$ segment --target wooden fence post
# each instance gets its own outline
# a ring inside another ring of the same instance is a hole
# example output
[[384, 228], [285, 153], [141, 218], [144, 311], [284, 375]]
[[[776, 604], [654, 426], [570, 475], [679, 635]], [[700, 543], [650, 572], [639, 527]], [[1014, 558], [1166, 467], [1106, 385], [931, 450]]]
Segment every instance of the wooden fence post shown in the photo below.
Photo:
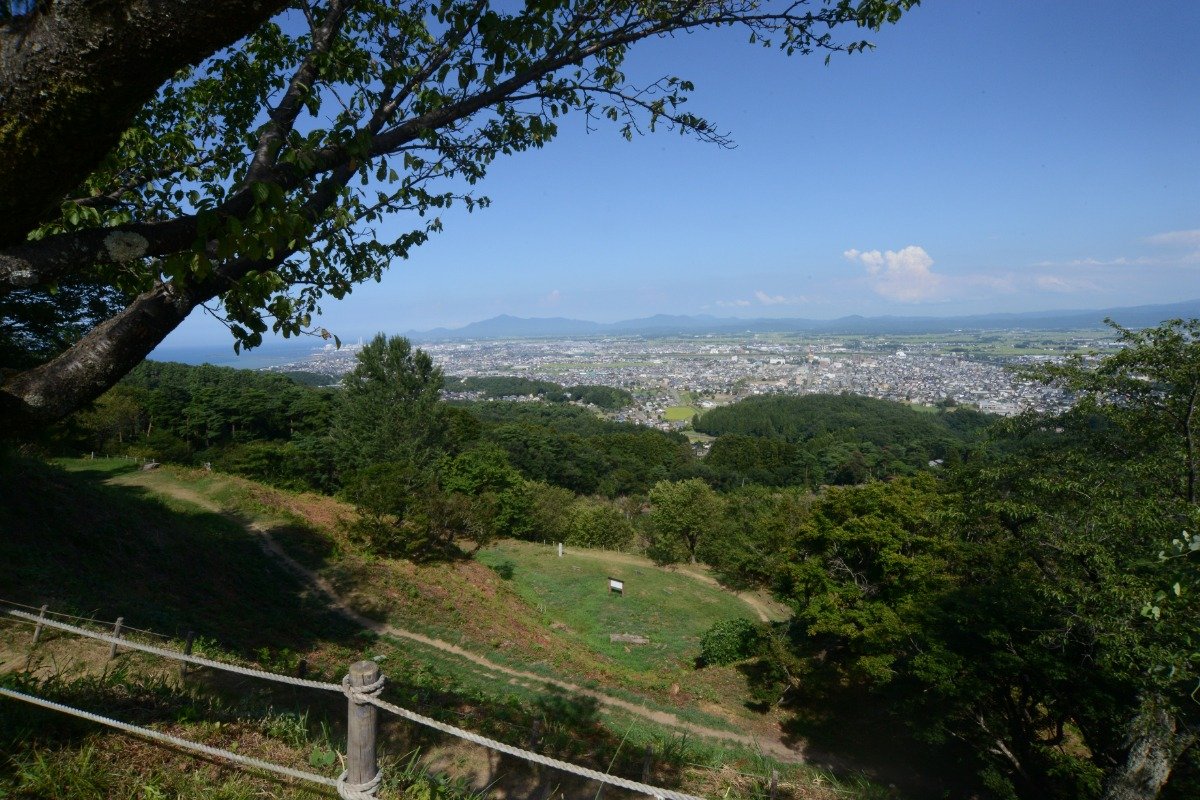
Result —
[[769, 796], [770, 800], [776, 800], [777, 792], [778, 788], [779, 774], [777, 770], [772, 770], [771, 772], [769, 790]]
[[542, 720], [539, 718], [535, 718], [532, 723], [530, 734], [528, 740], [526, 749], [532, 751], [536, 752], [541, 740], [542, 726]]
[[[372, 703], [357, 703], [350, 697], [348, 705], [347, 752], [347, 785], [361, 785], [371, 783], [378, 773], [376, 751], [377, 709]], [[350, 686], [359, 688], [373, 684], [380, 678], [379, 665], [372, 661], [360, 661], [351, 665], [349, 671]]]
[[[123, 617], [118, 617], [115, 623], [112, 635], [116, 638], [120, 637], [123, 621]], [[111, 661], [116, 657], [117, 645], [114, 641], [110, 647], [109, 657], [108, 660]]]
[[[183, 653], [189, 657], [192, 653], [195, 635], [194, 631], [189, 630], [186, 635]], [[179, 673], [181, 681], [185, 678], [189, 670], [188, 662], [181, 660], [179, 668]]]
[[653, 746], [647, 745], [645, 749], [642, 770], [641, 782], [649, 784], [651, 781], [651, 775], [653, 760]]
[[48, 604], [43, 604], [39, 611], [38, 622], [35, 628], [25, 665], [25, 670], [28, 671], [31, 665], [34, 651], [40, 638], [43, 628], [42, 620], [44, 619], [48, 608]]
[[297, 677], [301, 679], [306, 679], [308, 674], [308, 663], [306, 658], [301, 658], [298, 663], [297, 668]]

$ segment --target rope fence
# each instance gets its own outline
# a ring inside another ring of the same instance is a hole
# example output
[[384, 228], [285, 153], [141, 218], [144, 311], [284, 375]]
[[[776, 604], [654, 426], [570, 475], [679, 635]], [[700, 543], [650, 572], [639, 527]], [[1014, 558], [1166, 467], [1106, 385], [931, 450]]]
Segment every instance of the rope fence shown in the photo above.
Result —
[[336, 780], [198, 743], [155, 730], [130, 724], [31, 695], [0, 687], [0, 695], [76, 717], [149, 739], [213, 757], [297, 779], [304, 780], [332, 787], [338, 786]]
[[49, 619], [40, 619], [34, 614], [17, 610], [8, 610], [10, 616], [40, 625], [61, 630], [121, 647], [145, 652], [165, 658], [243, 675], [249, 677], [309, 688], [338, 692], [342, 691], [342, 685], [283, 675], [253, 668], [230, 664], [178, 651], [134, 641], [126, 638], [97, 632]]
[[35, 638], [43, 627], [58, 629], [80, 636], [108, 643], [114, 653], [118, 646], [182, 662], [278, 683], [345, 694], [348, 702], [347, 768], [336, 780], [201, 744], [150, 729], [137, 726], [2, 687], [0, 695], [91, 721], [129, 733], [242, 765], [335, 788], [342, 800], [372, 800], [382, 780], [382, 772], [377, 769], [375, 749], [376, 708], [457, 738], [530, 762], [662, 800], [703, 800], [695, 796], [612, 775], [500, 742], [439, 721], [386, 701], [380, 697], [386, 682], [374, 662], [356, 662], [340, 684], [284, 675], [214, 660], [175, 650], [134, 641], [119, 635], [121, 618], [114, 623], [117, 635], [105, 634], [48, 618], [43, 607], [38, 614], [11, 608], [6, 613], [11, 617], [36, 625]]
[[[45, 607], [32, 606], [3, 598], [0, 598], [0, 605], [8, 606], [37, 612], [50, 616], [90, 623], [111, 628], [115, 625], [115, 621], [106, 621], [87, 616], [71, 614], [63, 612], [50, 611]], [[123, 625], [122, 630], [131, 631], [160, 639], [164, 641], [172, 641], [174, 637], [153, 631]]]

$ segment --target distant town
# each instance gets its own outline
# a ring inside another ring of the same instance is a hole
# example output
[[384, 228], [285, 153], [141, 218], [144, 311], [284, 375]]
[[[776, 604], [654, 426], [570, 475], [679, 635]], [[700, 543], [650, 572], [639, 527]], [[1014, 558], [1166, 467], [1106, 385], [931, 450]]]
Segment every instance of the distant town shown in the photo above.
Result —
[[[919, 335], [859, 336], [779, 334], [701, 334], [664, 337], [622, 336], [432, 342], [421, 345], [449, 377], [515, 376], [552, 381], [563, 385], [598, 384], [628, 389], [635, 397], [635, 405], [609, 414], [612, 419], [667, 429], [686, 428], [693, 414], [756, 394], [850, 393], [926, 406], [950, 401], [1008, 417], [1027, 410], [1050, 411], [1065, 408], [1072, 400], [1056, 389], [1023, 377], [1015, 371], [1020, 366], [1109, 351], [1117, 345], [1109, 332], [1093, 329], [1073, 332], [1019, 330]], [[270, 372], [302, 371], [324, 375], [333, 383], [353, 367], [361, 342], [316, 351], [302, 359], [269, 367]], [[447, 393], [451, 399], [479, 399], [473, 392]]]

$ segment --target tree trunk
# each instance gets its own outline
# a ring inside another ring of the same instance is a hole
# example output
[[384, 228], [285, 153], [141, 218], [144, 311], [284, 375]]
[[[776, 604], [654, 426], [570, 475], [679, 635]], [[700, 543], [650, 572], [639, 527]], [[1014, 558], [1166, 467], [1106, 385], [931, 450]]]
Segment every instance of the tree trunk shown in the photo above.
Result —
[[0, 418], [5, 420], [8, 432], [13, 433], [58, 420], [103, 393], [140, 362], [207, 297], [176, 291], [168, 284], [161, 284], [138, 297], [122, 312], [97, 326], [60, 356], [35, 368], [7, 376], [0, 384]]
[[0, 22], [0, 154], [0, 246], [18, 245], [34, 227], [53, 216], [59, 206], [116, 143], [137, 112], [175, 72], [240, 39], [284, 7], [285, 0], [56, 0], [40, 3], [31, 14]]
[[1110, 773], [1102, 800], [1155, 800], [1165, 785], [1177, 760], [1196, 739], [1195, 731], [1178, 732], [1175, 718], [1161, 702], [1151, 702], [1130, 722], [1126, 736], [1125, 759]]

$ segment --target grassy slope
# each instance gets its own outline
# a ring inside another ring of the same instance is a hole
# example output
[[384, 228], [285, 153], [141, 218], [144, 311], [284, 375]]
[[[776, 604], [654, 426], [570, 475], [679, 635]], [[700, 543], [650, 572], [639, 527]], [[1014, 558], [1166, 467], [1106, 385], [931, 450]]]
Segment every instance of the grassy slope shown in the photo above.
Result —
[[[505, 542], [480, 553], [479, 559], [495, 569], [501, 576], [507, 575], [521, 597], [540, 612], [548, 624], [566, 625], [562, 631], [574, 644], [599, 654], [633, 671], [678, 673], [691, 668], [700, 651], [699, 638], [714, 622], [735, 618], [756, 619], [751, 608], [731, 595], [686, 576], [632, 560], [626, 556], [593, 551], [581, 555], [568, 550], [560, 560], [553, 548], [521, 542]], [[610, 642], [610, 633], [642, 634], [652, 639], [649, 645], [639, 646]], [[626, 582], [623, 596], [608, 592], [609, 576]]]
[[[642, 722], [610, 714], [606, 725], [594, 707], [554, 695], [537, 686], [513, 685], [443, 654], [402, 643], [367, 640], [268, 559], [240, 523], [266, 524], [294, 556], [324, 573], [374, 615], [450, 636], [493, 658], [604, 684], [631, 686], [638, 694], [671, 706], [704, 707], [727, 718], [717, 699], [739, 693], [740, 674], [711, 672], [681, 692], [673, 685], [686, 676], [695, 631], [679, 633], [672, 648], [636, 654], [612, 650], [571, 611], [563, 619], [572, 630], [552, 630], [547, 615], [522, 599], [523, 590], [474, 560], [432, 567], [358, 557], [338, 534], [338, 518], [350, 512], [330, 499], [279, 492], [245, 481], [193, 471], [134, 472], [117, 462], [70, 462], [70, 472], [25, 464], [20, 479], [10, 473], [6, 484], [22, 487], [0, 506], [0, 597], [110, 619], [122, 614], [129, 624], [178, 634], [191, 629], [220, 642], [226, 651], [256, 659], [271, 669], [288, 668], [301, 653], [328, 676], [362, 655], [382, 655], [397, 699], [432, 714], [509, 741], [524, 741], [534, 718], [543, 720], [549, 750], [603, 768], [620, 750], [621, 731], [630, 738], [615, 767], [637, 773], [640, 758], [629, 744], [659, 742], [658, 750], [676, 748], [680, 760], [724, 765], [730, 756], [673, 742], [669, 735]], [[753, 788], [744, 775], [667, 768], [658, 779], [714, 794]], [[112, 737], [90, 735], [51, 755], [69, 762], [93, 745], [109, 749]], [[18, 745], [8, 764], [12, 776], [45, 753]], [[163, 496], [162, 492], [219, 502], [226, 515], [198, 509], [195, 503]], [[699, 601], [738, 615], [749, 611], [726, 596], [727, 603]], [[446, 764], [471, 773], [470, 758], [459, 755]], [[426, 742], [435, 761], [446, 745]], [[743, 773], [755, 763], [733, 758]], [[699, 590], [690, 582], [674, 587], [674, 591]], [[521, 575], [532, 577], [527, 553]], [[388, 752], [412, 742], [408, 734]], [[673, 582], [663, 578], [661, 595]]]
[[259, 546], [236, 523], [220, 515], [161, 497], [137, 486], [114, 485], [103, 480], [132, 468], [118, 461], [76, 462], [71, 472], [48, 469], [22, 476], [0, 508], [0, 598], [108, 620], [124, 615], [128, 625], [180, 636], [188, 630], [219, 639], [226, 647], [246, 655], [260, 648], [308, 649], [314, 641], [352, 641], [357, 629], [330, 613], [291, 576], [264, 557]]
[[[622, 571], [643, 570], [658, 589], [654, 597], [645, 596], [640, 585], [626, 600], [624, 620], [612, 614], [598, 621], [614, 629], [587, 631], [584, 620], [551, 614], [528, 582], [538, 580], [544, 592], [566, 593], [552, 603], [563, 610], [590, 596], [600, 607], [608, 602], [603, 579], [611, 569], [595, 559], [574, 559], [571, 564], [552, 564], [534, 554], [548, 549], [513, 541], [495, 553], [521, 554], [520, 580], [506, 581], [478, 559], [428, 565], [364, 556], [345, 540], [340, 521], [352, 516], [353, 510], [331, 498], [278, 491], [239, 478], [167, 467], [152, 473], [131, 473], [117, 478], [164, 493], [194, 493], [213, 500], [266, 527], [304, 565], [322, 573], [355, 608], [370, 617], [465, 646], [502, 664], [587, 683], [679, 713], [702, 724], [725, 728], [773, 724], [746, 710], [737, 698], [744, 692], [744, 681], [734, 669], [692, 670], [700, 634], [716, 621], [734, 616], [754, 617], [749, 607], [725, 592], [634, 558], [641, 566], [619, 565]], [[611, 645], [608, 632], [645, 633], [658, 643], [646, 649]], [[585, 568], [596, 591], [584, 590], [574, 598]], [[540, 561], [550, 569], [540, 577], [530, 566]], [[496, 563], [494, 553], [484, 552], [481, 561]], [[444, 664], [442, 655], [428, 654]]]

